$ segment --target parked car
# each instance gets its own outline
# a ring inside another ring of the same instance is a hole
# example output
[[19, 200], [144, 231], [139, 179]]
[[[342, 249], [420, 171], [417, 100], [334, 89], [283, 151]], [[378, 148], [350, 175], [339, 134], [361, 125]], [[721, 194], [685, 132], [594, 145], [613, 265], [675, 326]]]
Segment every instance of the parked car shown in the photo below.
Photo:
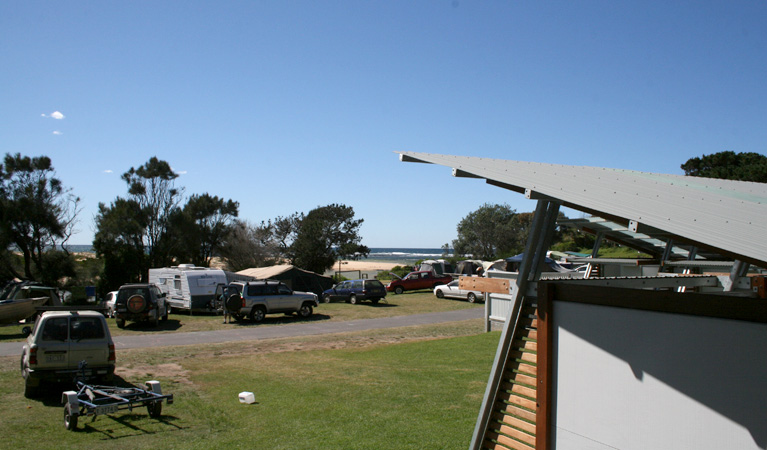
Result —
[[411, 272], [403, 278], [399, 278], [396, 274], [391, 274], [397, 278], [393, 280], [386, 286], [386, 290], [393, 293], [400, 294], [406, 290], [429, 289], [433, 289], [439, 285], [446, 284], [452, 281], [452, 277], [448, 275], [437, 276], [433, 271], [418, 271]]
[[165, 298], [166, 294], [161, 292], [155, 284], [127, 284], [120, 287], [118, 291], [115, 303], [115, 313], [116, 323], [119, 328], [123, 328], [128, 320], [139, 322], [149, 322], [156, 327], [160, 320], [166, 321], [168, 317], [168, 305]]
[[[76, 376], [80, 376], [86, 380], [91, 379], [110, 380], [113, 376], [115, 368], [115, 347], [103, 314], [96, 311], [80, 310], [82, 311], [44, 311], [38, 318], [33, 329], [27, 326], [21, 330], [28, 338], [22, 350], [20, 366], [22, 375], [25, 381], [25, 396], [29, 397], [34, 396], [38, 389], [47, 383], [72, 382]], [[81, 361], [88, 363], [82, 371], [79, 367]]]
[[299, 317], [310, 317], [313, 313], [313, 308], [319, 306], [318, 296], [313, 293], [294, 291], [282, 282], [276, 281], [251, 281], [247, 282], [239, 281], [230, 283], [227, 288], [226, 297], [226, 306], [236, 321], [240, 321], [247, 317], [253, 322], [261, 322], [266, 314], [281, 313], [289, 314], [297, 313]]
[[385, 298], [387, 293], [385, 286], [379, 280], [373, 279], [346, 280], [337, 284], [332, 288], [324, 291], [322, 297], [324, 302], [327, 303], [332, 300], [342, 300], [348, 303], [356, 304], [360, 301], [369, 300], [376, 305], [380, 300]]
[[106, 296], [104, 302], [105, 313], [107, 317], [111, 318], [115, 317], [115, 304], [117, 297], [118, 291], [110, 291]]
[[455, 280], [445, 285], [441, 285], [434, 288], [434, 295], [438, 298], [453, 298], [466, 300], [471, 303], [473, 303], [480, 299], [484, 299], [484, 293], [479, 291], [467, 290], [463, 290], [459, 288], [459, 281]]

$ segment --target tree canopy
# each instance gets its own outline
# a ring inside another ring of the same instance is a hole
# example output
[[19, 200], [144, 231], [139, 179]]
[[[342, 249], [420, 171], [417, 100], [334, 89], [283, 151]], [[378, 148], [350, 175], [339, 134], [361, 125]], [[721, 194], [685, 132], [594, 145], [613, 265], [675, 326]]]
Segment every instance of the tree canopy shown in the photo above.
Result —
[[457, 239], [452, 242], [456, 254], [471, 255], [476, 259], [491, 260], [521, 252], [524, 248], [533, 213], [519, 214], [508, 205], [488, 204], [486, 203], [463, 218], [457, 225]]
[[298, 267], [317, 273], [324, 273], [327, 269], [331, 268], [336, 260], [343, 258], [356, 259], [369, 254], [369, 248], [361, 244], [359, 229], [365, 219], [354, 219], [354, 211], [352, 207], [339, 204], [332, 204], [326, 206], [315, 208], [299, 221], [294, 240], [288, 250], [292, 263]]
[[[41, 280], [54, 285], [61, 276], [71, 276], [73, 264], [65, 250], [63, 257], [56, 254], [56, 246], [65, 243], [72, 234], [79, 208], [80, 199], [74, 196], [55, 176], [55, 172], [50, 158], [45, 156], [33, 157], [6, 154], [0, 170], [0, 241], [4, 254], [2, 270], [12, 276], [34, 280]], [[20, 251], [23, 259], [23, 274], [18, 272], [11, 262], [10, 253], [11, 249]]]
[[705, 177], [767, 183], [767, 156], [753, 152], [741, 153], [736, 153], [732, 151], [725, 151], [692, 158], [680, 166], [687, 176]]
[[96, 232], [93, 245], [95, 250], [104, 260], [104, 270], [101, 281], [101, 291], [111, 290], [126, 282], [145, 281], [150, 268], [190, 262], [196, 265], [208, 266], [212, 256], [222, 249], [233, 227], [233, 222], [238, 214], [238, 203], [208, 194], [192, 195], [182, 207], [183, 188], [175, 187], [175, 181], [178, 177], [167, 162], [152, 157], [143, 165], [129, 170], [121, 176], [128, 186], [127, 198], [118, 197], [110, 205], [100, 204], [96, 220]]

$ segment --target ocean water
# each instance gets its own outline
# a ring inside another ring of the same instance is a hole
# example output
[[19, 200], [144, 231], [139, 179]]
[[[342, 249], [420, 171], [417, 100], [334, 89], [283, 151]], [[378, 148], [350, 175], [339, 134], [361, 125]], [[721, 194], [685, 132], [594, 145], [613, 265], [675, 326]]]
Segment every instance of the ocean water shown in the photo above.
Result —
[[[370, 248], [370, 253], [367, 258], [363, 258], [360, 260], [379, 261], [383, 261], [396, 263], [411, 264], [423, 259], [438, 259], [443, 257], [443, 250], [440, 248]], [[70, 252], [93, 252], [92, 245], [68, 245], [67, 248]], [[451, 252], [448, 256], [452, 256], [452, 249]]]
[[[438, 259], [444, 257], [442, 248], [370, 248], [370, 253], [367, 258], [362, 260], [382, 261], [391, 262], [414, 263], [419, 260], [432, 259]], [[447, 256], [452, 256], [452, 250]]]

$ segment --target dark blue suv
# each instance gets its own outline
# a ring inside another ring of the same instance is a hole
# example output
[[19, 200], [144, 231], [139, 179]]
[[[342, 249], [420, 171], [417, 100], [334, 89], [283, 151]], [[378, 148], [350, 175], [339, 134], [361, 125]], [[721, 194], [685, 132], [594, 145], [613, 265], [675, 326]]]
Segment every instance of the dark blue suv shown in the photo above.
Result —
[[363, 300], [370, 300], [373, 304], [377, 304], [380, 300], [386, 298], [386, 287], [378, 280], [372, 279], [361, 279], [357, 280], [352, 280], [344, 281], [323, 292], [322, 299], [326, 304], [332, 300], [343, 300], [354, 305]]

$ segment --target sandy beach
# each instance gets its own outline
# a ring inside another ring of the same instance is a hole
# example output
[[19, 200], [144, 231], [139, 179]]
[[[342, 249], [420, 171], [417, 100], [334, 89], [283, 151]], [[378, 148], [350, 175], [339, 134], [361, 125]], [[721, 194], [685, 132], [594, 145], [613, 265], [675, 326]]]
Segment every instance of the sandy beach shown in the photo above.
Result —
[[[341, 260], [341, 271], [354, 271], [358, 270], [367, 272], [380, 270], [385, 271], [391, 270], [394, 267], [402, 264], [396, 263], [375, 261], [357, 260]], [[333, 271], [338, 271], [339, 269], [338, 261], [332, 268]]]

